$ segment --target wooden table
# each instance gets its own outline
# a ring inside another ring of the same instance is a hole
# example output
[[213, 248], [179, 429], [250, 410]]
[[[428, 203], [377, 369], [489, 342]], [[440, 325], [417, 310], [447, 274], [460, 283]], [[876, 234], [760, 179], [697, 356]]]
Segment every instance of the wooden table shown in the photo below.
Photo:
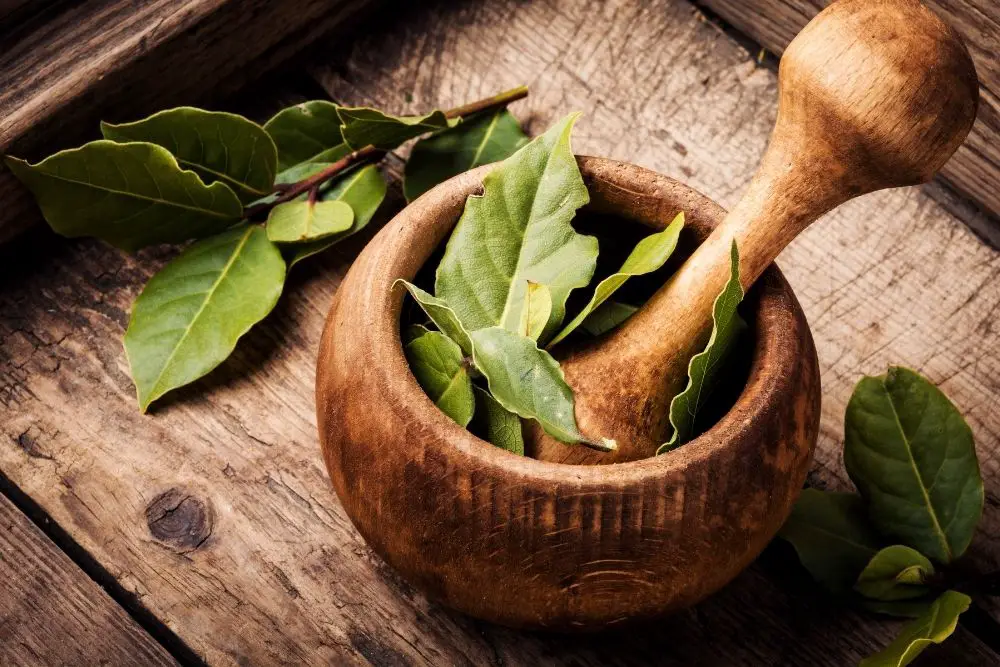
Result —
[[[778, 544], [718, 595], [697, 607], [651, 624], [608, 635], [567, 637], [518, 632], [484, 624], [429, 602], [385, 566], [354, 531], [331, 489], [318, 452], [312, 396], [315, 350], [330, 297], [366, 238], [356, 239], [295, 270], [276, 312], [244, 339], [224, 366], [145, 416], [139, 415], [120, 342], [131, 302], [147, 278], [171, 255], [166, 250], [127, 255], [96, 242], [61, 240], [37, 230], [0, 251], [0, 580], [0, 664], [194, 664], [557, 665], [850, 665], [888, 642], [899, 625], [830, 605]], [[574, 141], [577, 151], [630, 160], [685, 180], [726, 206], [735, 203], [763, 150], [775, 113], [775, 74], [684, 0], [438, 1], [384, 15], [351, 44], [337, 43], [299, 64], [336, 99], [403, 112], [450, 106], [522, 83], [531, 85], [532, 96], [512, 109], [534, 133], [574, 108], [585, 111]], [[824, 421], [810, 483], [839, 489], [847, 484], [840, 456], [844, 406], [856, 379], [895, 362], [919, 369], [942, 386], [965, 413], [975, 433], [987, 486], [986, 511], [971, 556], [982, 569], [1000, 569], [1000, 255], [962, 224], [976, 214], [936, 186], [872, 194], [835, 212], [793, 244], [779, 260], [809, 316], [823, 369]], [[949, 642], [926, 652], [919, 665], [1000, 665], [1000, 602], [981, 599]], [[267, 104], [288, 93], [258, 86], [250, 96]], [[383, 223], [400, 205], [398, 188], [380, 216]], [[399, 160], [390, 156], [386, 169], [397, 174]]]

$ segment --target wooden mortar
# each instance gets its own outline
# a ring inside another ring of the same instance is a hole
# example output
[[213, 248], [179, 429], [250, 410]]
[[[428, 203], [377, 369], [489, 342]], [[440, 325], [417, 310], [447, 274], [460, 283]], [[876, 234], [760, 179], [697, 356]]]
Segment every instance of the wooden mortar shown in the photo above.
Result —
[[[650, 617], [695, 603], [728, 582], [757, 556], [785, 520], [804, 480], [818, 431], [821, 396], [816, 352], [803, 313], [778, 268], [769, 267], [748, 299], [748, 318], [756, 332], [748, 384], [727, 414], [709, 431], [669, 455], [613, 466], [573, 466], [516, 456], [479, 439], [441, 413], [412, 377], [402, 350], [399, 328], [404, 289], [391, 289], [396, 278], [411, 279], [452, 230], [469, 195], [479, 190], [488, 165], [452, 179], [419, 198], [377, 234], [357, 259], [336, 294], [320, 347], [316, 395], [320, 437], [327, 466], [345, 511], [374, 550], [422, 591], [447, 605], [483, 619], [519, 627], [596, 629], [631, 618]], [[682, 209], [689, 221], [685, 232], [703, 240], [725, 215], [723, 208], [683, 184], [637, 166], [600, 158], [578, 159], [591, 196], [590, 210], [622, 216], [660, 230]]]

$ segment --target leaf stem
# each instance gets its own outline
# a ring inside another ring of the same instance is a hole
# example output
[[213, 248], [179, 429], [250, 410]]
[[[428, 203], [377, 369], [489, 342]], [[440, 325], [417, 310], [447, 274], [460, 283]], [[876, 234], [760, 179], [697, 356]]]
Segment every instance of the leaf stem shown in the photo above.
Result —
[[[244, 216], [249, 219], [265, 214], [277, 205], [290, 201], [307, 192], [313, 197], [314, 191], [318, 197], [318, 189], [326, 182], [355, 165], [380, 159], [386, 151], [378, 149], [372, 145], [368, 145], [347, 155], [324, 169], [301, 181], [292, 184], [276, 185], [274, 192], [278, 195], [273, 201], [255, 205], [245, 210]], [[457, 118], [497, 108], [502, 108], [513, 102], [527, 97], [529, 90], [525, 85], [515, 88], [481, 100], [447, 110], [444, 115], [448, 118]]]

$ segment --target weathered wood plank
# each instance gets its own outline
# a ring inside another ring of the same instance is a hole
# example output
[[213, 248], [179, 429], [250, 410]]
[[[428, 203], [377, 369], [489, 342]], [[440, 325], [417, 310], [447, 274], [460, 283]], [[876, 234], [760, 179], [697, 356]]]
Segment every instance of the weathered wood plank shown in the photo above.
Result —
[[[24, 25], [6, 26], [0, 37], [0, 152], [35, 159], [98, 134], [97, 121], [129, 119], [182, 101], [188, 103], [204, 97], [219, 99], [296, 53], [324, 32], [349, 23], [373, 0], [307, 0], [290, 4], [252, 0], [143, 0], [115, 0], [111, 2], [63, 3], [26, 19]], [[0, 243], [40, 220], [27, 192], [5, 168], [0, 168]]]
[[[537, 664], [576, 665], [811, 665], [841, 667], [886, 644], [897, 626], [828, 607], [806, 584], [755, 567], [707, 603], [643, 630], [594, 638], [565, 638], [513, 632], [481, 624], [427, 602], [386, 569], [354, 531], [332, 493], [318, 452], [312, 396], [315, 351], [329, 299], [364, 239], [357, 239], [296, 270], [276, 313], [242, 342], [233, 358], [210, 377], [167, 401], [149, 417], [139, 416], [120, 343], [131, 299], [167, 255], [157, 250], [130, 257], [91, 241], [65, 242], [37, 232], [0, 256], [0, 468], [39, 503], [154, 613], [211, 663]], [[329, 57], [323, 80], [349, 103], [381, 102], [398, 111], [461, 103], [524, 82], [534, 85], [532, 97], [514, 109], [535, 132], [573, 108], [587, 110], [577, 136], [578, 150], [633, 160], [685, 179], [726, 204], [738, 196], [763, 148], [774, 114], [774, 77], [680, 0], [522, 3], [512, 0], [450, 3], [443, 0], [403, 11], [342, 54]], [[826, 221], [788, 252], [782, 263], [804, 301], [819, 343], [828, 395], [817, 480], [839, 485], [838, 442], [844, 400], [859, 372], [876, 372], [889, 360], [921, 367], [944, 385], [970, 414], [989, 474], [998, 431], [996, 361], [975, 352], [996, 344], [996, 332], [976, 326], [1000, 295], [977, 293], [974, 286], [1000, 270], [1000, 258], [921, 191], [876, 194]], [[998, 658], [964, 630], [923, 664], [988, 665]], [[988, 519], [997, 535], [997, 483], [992, 481]], [[922, 286], [930, 295], [926, 303], [914, 298]]]
[[[981, 85], [981, 98], [977, 122], [966, 142], [943, 170], [943, 176], [953, 187], [996, 215], [1000, 215], [1000, 194], [995, 186], [1000, 179], [1000, 60], [996, 57], [1000, 48], [1000, 0], [923, 0], [943, 17], [963, 35], [976, 65]], [[775, 53], [781, 53], [794, 35], [831, 0], [697, 0]], [[990, 228], [982, 230], [990, 238], [1000, 240], [995, 219]]]
[[4, 582], [0, 592], [0, 664], [11, 666], [66, 665], [176, 665], [175, 660], [5, 497], [0, 494], [0, 581]]

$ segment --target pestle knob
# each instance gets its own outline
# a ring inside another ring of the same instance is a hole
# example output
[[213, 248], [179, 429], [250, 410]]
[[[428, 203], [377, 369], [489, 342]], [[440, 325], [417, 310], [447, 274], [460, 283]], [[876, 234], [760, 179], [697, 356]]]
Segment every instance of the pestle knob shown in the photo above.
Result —
[[731, 243], [736, 240], [741, 256], [740, 281], [747, 289], [789, 242], [820, 216], [856, 196], [885, 188], [919, 184], [930, 180], [962, 143], [975, 121], [979, 90], [974, 65], [958, 34], [916, 0], [839, 0], [817, 15], [788, 46], [779, 66], [779, 107], [776, 125], [758, 171], [740, 202], [679, 270], [634, 316], [606, 337], [567, 351], [561, 361], [567, 381], [575, 393], [577, 425], [590, 438], [615, 438], [619, 450], [606, 455], [551, 439], [532, 421], [525, 428], [529, 453], [540, 459], [570, 463], [617, 463], [651, 456], [671, 434], [669, 400], [685, 386], [688, 360], [704, 347], [711, 330], [713, 302], [729, 279]]

